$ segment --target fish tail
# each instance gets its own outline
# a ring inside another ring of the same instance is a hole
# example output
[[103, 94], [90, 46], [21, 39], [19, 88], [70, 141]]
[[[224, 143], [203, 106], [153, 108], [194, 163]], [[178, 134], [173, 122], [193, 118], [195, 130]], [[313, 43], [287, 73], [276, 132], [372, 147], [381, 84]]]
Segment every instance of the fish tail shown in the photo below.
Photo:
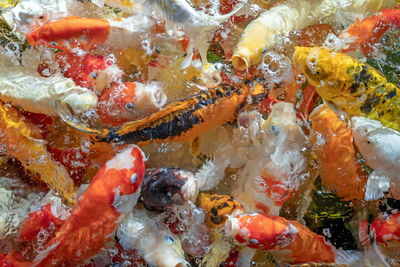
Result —
[[227, 20], [232, 16], [234, 15], [244, 7], [244, 5], [240, 0], [240, 4], [239, 4], [230, 12], [226, 14], [222, 15], [215, 16], [211, 17], [210, 15], [210, 19], [213, 19], [219, 22], [223, 22]]

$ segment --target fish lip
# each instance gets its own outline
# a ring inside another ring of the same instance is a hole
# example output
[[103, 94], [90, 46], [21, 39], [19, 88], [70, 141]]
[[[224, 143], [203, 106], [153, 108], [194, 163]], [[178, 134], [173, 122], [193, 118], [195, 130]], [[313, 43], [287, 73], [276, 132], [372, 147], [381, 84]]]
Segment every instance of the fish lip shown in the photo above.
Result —
[[235, 68], [241, 71], [247, 70], [249, 67], [248, 57], [244, 56], [245, 55], [237, 54], [235, 53], [232, 57], [232, 63], [234, 67]]

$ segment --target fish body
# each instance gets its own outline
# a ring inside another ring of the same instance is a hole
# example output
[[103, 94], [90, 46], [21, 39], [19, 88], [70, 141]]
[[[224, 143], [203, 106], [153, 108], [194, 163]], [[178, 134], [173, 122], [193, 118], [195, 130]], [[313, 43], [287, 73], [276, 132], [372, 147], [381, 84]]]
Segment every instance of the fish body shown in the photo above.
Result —
[[351, 129], [346, 123], [340, 119], [338, 115], [325, 104], [314, 110], [310, 117], [312, 124], [313, 134], [311, 140], [314, 150], [318, 157], [320, 163], [319, 174], [321, 178], [322, 186], [326, 189], [333, 192], [339, 197], [346, 201], [353, 200], [359, 200], [364, 199], [364, 188], [367, 178], [367, 174], [362, 171], [361, 165], [356, 157], [356, 152], [353, 140]]
[[55, 48], [68, 52], [72, 52], [81, 50], [88, 51], [94, 50], [100, 46], [110, 47], [114, 49], [123, 49], [129, 47], [137, 47], [142, 43], [141, 34], [148, 32], [154, 23], [144, 16], [134, 16], [123, 19], [100, 19], [71, 16], [44, 24], [29, 32], [26, 36], [28, 43], [33, 47], [44, 45], [48, 47]]
[[1, 141], [5, 143], [7, 146], [8, 153], [19, 160], [24, 168], [25, 169], [40, 175], [40, 179], [47, 184], [50, 188], [55, 190], [60, 193], [65, 200], [70, 203], [74, 203], [75, 199], [75, 194], [77, 189], [73, 181], [64, 167], [55, 161], [47, 150], [45, 141], [43, 140], [41, 135], [36, 127], [24, 119], [14, 107], [9, 107], [0, 102], [0, 121]]
[[15, 65], [10, 62], [11, 58], [7, 58], [0, 47], [0, 54], [3, 54], [0, 58], [0, 99], [5, 102], [11, 102], [15, 105], [22, 107], [26, 111], [44, 114], [55, 114], [57, 102], [68, 105], [75, 113], [84, 112], [96, 107], [97, 103], [97, 97], [95, 93], [87, 89], [76, 85], [71, 79], [65, 78], [60, 74], [56, 74], [50, 78], [46, 78], [42, 77], [37, 73], [36, 69], [31, 71], [29, 66]]
[[116, 234], [122, 247], [127, 250], [135, 249], [140, 250], [144, 259], [151, 265], [163, 267], [174, 267], [187, 266], [188, 263], [186, 262], [179, 237], [176, 236], [166, 229], [161, 228], [162, 223], [155, 217], [150, 216], [145, 210], [134, 210], [117, 228]]
[[111, 58], [103, 57], [104, 56], [86, 54], [82, 56], [67, 52], [60, 52], [55, 55], [55, 60], [58, 64], [61, 72], [65, 77], [70, 78], [74, 81], [76, 85], [86, 88], [98, 91], [102, 91], [111, 83], [120, 79], [123, 73], [113, 62]]
[[254, 213], [250, 214], [244, 214], [240, 215], [235, 218], [231, 217], [225, 224], [225, 231], [236, 239], [241, 244], [254, 249], [265, 250], [270, 252], [276, 259], [280, 259], [288, 263], [304, 263], [313, 261], [320, 262], [334, 262], [335, 259], [332, 247], [325, 242], [323, 237], [314, 233], [305, 226], [295, 221], [291, 221], [279, 216], [273, 216], [260, 213]]
[[119, 125], [125, 122], [134, 120], [157, 110], [165, 105], [167, 98], [160, 84], [154, 81], [147, 84], [136, 82], [117, 83], [111, 88], [106, 89], [99, 97], [98, 109], [98, 113], [102, 122], [109, 125]]
[[116, 155], [104, 164], [94, 177], [86, 190], [79, 198], [70, 215], [62, 225], [54, 238], [49, 241], [46, 249], [39, 254], [34, 260], [34, 266], [47, 266], [67, 264], [78, 264], [98, 253], [108, 240], [120, 221], [121, 216], [130, 212], [136, 203], [139, 196], [140, 187], [142, 182], [145, 168], [143, 152], [136, 145], [131, 145]]
[[299, 30], [307, 26], [326, 18], [335, 17], [335, 22], [343, 21], [345, 25], [348, 20], [354, 21], [356, 17], [364, 17], [376, 12], [383, 8], [395, 6], [395, 0], [348, 0], [345, 5], [341, 0], [318, 0], [314, 1], [302, 0], [298, 1], [287, 1], [272, 7], [252, 22], [246, 27], [242, 36], [234, 51], [232, 58], [232, 62], [234, 67], [239, 70], [244, 70], [248, 68], [252, 65], [257, 64], [261, 61], [266, 50], [271, 48], [275, 45], [279, 44], [279, 35], [286, 34], [292, 31]]
[[152, 142], [173, 142], [190, 140], [195, 138], [199, 135], [225, 122], [231, 122], [235, 120], [239, 110], [249, 101], [253, 104], [257, 104], [265, 95], [264, 89], [261, 85], [257, 84], [253, 87], [249, 84], [242, 84], [237, 87], [227, 84], [223, 84], [217, 87], [202, 91], [186, 99], [173, 102], [160, 111], [154, 113], [149, 116], [137, 121], [129, 122], [121, 126], [100, 131], [94, 130], [89, 130], [89, 132], [98, 133], [97, 140], [109, 142], [113, 141], [129, 143], [133, 143], [148, 144]]
[[365, 160], [367, 165], [374, 169], [374, 171], [369, 177], [366, 192], [366, 197], [369, 199], [378, 199], [384, 196], [383, 193], [389, 190], [389, 186], [393, 195], [396, 199], [400, 199], [400, 167], [398, 163], [400, 160], [400, 133], [390, 128], [385, 127], [378, 121], [362, 117], [352, 117], [352, 132], [356, 146]]
[[389, 83], [383, 75], [370, 66], [342, 53], [333, 52], [323, 48], [318, 48], [296, 47], [295, 54], [295, 64], [301, 67], [302, 71], [311, 85], [315, 87], [318, 94], [327, 102], [335, 105], [350, 116], [363, 116], [372, 119], [378, 120], [385, 126], [400, 131], [400, 89], [392, 83]]
[[370, 231], [374, 233], [375, 239], [378, 244], [386, 247], [393, 248], [400, 248], [400, 213], [398, 212], [386, 219], [382, 218], [378, 218], [372, 222]]
[[[365, 55], [369, 55], [372, 50], [372, 45], [379, 42], [387, 31], [392, 27], [400, 27], [400, 9], [386, 9], [363, 20], [361, 22], [357, 19], [355, 23], [350, 26], [345, 32], [341, 34], [341, 38], [349, 38], [354, 39], [354, 43], [360, 46], [361, 49]], [[344, 52], [352, 50], [356, 48], [352, 43], [347, 49], [343, 49]]]

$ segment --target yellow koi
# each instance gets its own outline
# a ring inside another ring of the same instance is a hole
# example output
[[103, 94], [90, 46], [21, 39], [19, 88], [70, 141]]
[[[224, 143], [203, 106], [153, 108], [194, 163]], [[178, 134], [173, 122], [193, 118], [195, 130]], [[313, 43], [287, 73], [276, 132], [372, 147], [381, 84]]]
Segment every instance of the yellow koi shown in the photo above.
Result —
[[65, 168], [53, 160], [50, 154], [47, 150], [45, 144], [41, 138], [40, 134], [36, 131], [34, 126], [30, 124], [20, 115], [16, 109], [0, 103], [0, 131], [2, 135], [1, 139], [5, 141], [9, 154], [17, 158], [21, 163], [25, 169], [40, 174], [41, 179], [51, 188], [60, 193], [67, 202], [73, 203], [75, 200], [75, 196], [76, 188], [73, 181], [69, 176]]
[[394, 129], [400, 131], [400, 89], [392, 83], [389, 83], [385, 77], [379, 72], [370, 66], [342, 53], [333, 52], [323, 48], [318, 48], [296, 47], [295, 54], [295, 64], [299, 65], [310, 83], [315, 87], [318, 94], [326, 101], [335, 105], [350, 116], [361, 116], [380, 121], [383, 125]]

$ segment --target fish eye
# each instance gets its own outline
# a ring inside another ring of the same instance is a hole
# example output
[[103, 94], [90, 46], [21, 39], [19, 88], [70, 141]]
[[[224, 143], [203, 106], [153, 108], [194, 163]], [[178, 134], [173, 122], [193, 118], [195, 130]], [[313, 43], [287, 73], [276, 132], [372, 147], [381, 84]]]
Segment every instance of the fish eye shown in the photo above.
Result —
[[167, 242], [167, 243], [172, 244], [174, 242], [173, 238], [168, 235], [167, 236], [166, 234], [165, 239]]

